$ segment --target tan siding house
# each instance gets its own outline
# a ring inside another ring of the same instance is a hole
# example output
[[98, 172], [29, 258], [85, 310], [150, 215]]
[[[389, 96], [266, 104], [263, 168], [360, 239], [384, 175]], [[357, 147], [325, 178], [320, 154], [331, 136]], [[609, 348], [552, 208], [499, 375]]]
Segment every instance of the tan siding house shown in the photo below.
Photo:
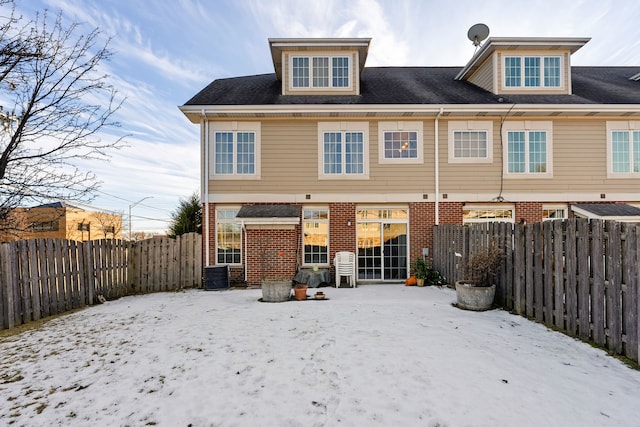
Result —
[[256, 285], [269, 275], [292, 277], [303, 268], [333, 269], [333, 255], [342, 250], [356, 253], [358, 283], [399, 282], [409, 276], [411, 261], [430, 252], [434, 224], [490, 221], [533, 222], [578, 215], [602, 218], [602, 211], [589, 206], [621, 206], [630, 221], [640, 217], [640, 67], [571, 67], [571, 55], [588, 43], [589, 38], [493, 38], [486, 41], [463, 67], [364, 67], [370, 39], [269, 39], [275, 73], [216, 80], [179, 108], [192, 123], [201, 126], [202, 190], [205, 213], [205, 265], [230, 265], [234, 282]]
[[12, 222], [16, 225], [14, 230], [10, 230], [0, 236], [0, 241], [13, 241], [40, 238], [55, 238], [79, 241], [106, 239], [122, 239], [122, 216], [113, 213], [87, 210], [62, 202], [55, 202], [49, 204], [28, 208], [16, 208], [11, 212]]

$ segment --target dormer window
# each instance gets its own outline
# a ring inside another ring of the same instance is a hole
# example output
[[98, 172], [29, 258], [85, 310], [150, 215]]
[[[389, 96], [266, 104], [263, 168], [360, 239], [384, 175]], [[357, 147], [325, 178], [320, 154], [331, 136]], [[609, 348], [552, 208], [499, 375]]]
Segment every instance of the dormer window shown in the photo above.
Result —
[[350, 65], [348, 56], [293, 56], [291, 59], [291, 89], [335, 89], [350, 88]]
[[559, 88], [562, 86], [561, 81], [561, 56], [504, 56], [504, 88]]

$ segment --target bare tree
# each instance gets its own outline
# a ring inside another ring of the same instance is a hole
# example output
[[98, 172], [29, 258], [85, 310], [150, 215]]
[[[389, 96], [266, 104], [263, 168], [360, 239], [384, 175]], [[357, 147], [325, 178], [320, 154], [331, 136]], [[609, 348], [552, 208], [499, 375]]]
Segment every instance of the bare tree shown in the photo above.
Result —
[[[123, 140], [117, 137], [103, 142], [98, 132], [105, 127], [119, 125], [111, 118], [123, 102], [117, 98], [117, 92], [108, 82], [108, 76], [100, 71], [100, 64], [109, 59], [108, 40], [102, 44], [98, 27], [83, 35], [77, 22], [64, 26], [61, 14], [50, 20], [46, 10], [30, 21], [17, 16], [13, 7], [10, 16], [0, 16], [0, 99], [13, 103], [6, 109], [0, 109], [0, 174], [0, 230], [7, 213], [28, 199], [56, 198], [68, 200], [89, 200], [98, 183], [93, 173], [80, 170], [77, 165], [87, 160], [106, 160], [110, 149], [121, 148]], [[13, 1], [3, 1], [1, 6], [13, 5]]]
[[96, 220], [100, 226], [99, 230], [106, 240], [108, 237], [115, 238], [119, 235], [121, 236], [122, 228], [122, 215], [117, 215], [111, 212], [95, 212], [93, 215]]

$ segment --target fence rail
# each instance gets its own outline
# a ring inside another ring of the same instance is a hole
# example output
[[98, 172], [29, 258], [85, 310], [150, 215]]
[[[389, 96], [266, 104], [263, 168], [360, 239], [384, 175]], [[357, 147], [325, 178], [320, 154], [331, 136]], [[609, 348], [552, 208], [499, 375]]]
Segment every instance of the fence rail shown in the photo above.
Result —
[[478, 224], [473, 226], [439, 225], [434, 228], [433, 266], [452, 284], [462, 278], [463, 262], [477, 249], [492, 244], [504, 250], [504, 261], [496, 279], [496, 304], [515, 313], [535, 320], [634, 360], [639, 361], [640, 301], [640, 226], [612, 221], [591, 221], [584, 219], [561, 220], [526, 225], [503, 223]]
[[174, 238], [155, 238], [132, 243], [119, 240], [99, 240], [80, 242], [57, 239], [36, 239], [0, 244], [0, 329], [12, 327], [95, 303], [98, 294], [110, 299], [133, 294], [174, 290], [191, 287], [201, 287], [202, 281], [201, 235], [190, 233]]

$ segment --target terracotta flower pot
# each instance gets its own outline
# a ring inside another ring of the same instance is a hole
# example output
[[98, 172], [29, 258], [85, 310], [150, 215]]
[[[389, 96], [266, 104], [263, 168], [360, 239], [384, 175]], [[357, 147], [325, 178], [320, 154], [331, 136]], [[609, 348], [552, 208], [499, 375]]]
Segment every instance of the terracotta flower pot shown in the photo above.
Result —
[[307, 298], [307, 286], [302, 286], [298, 287], [294, 287], [294, 298], [299, 301], [306, 300]]

